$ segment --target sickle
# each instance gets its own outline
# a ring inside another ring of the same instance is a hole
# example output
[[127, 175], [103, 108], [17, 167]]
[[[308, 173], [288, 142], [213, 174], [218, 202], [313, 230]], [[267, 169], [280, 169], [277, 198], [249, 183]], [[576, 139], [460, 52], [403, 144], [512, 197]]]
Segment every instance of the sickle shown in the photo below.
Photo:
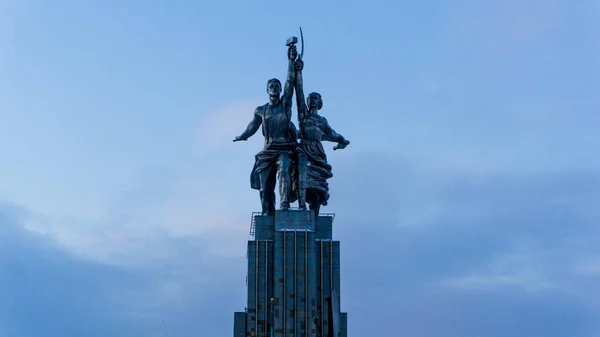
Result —
[[304, 48], [304, 44], [303, 35], [301, 27], [300, 26], [300, 30], [301, 44], [302, 42], [300, 57], [298, 58], [302, 59], [303, 58]]

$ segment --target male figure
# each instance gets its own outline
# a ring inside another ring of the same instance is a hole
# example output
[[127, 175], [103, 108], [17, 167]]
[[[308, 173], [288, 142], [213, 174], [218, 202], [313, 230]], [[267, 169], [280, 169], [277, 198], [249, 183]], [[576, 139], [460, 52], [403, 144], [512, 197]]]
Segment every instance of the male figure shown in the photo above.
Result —
[[252, 120], [245, 131], [232, 141], [245, 141], [255, 133], [262, 124], [262, 132], [265, 139], [264, 149], [256, 155], [254, 167], [251, 174], [251, 188], [260, 190], [260, 195], [263, 215], [272, 215], [275, 210], [275, 192], [276, 174], [279, 178], [280, 210], [288, 210], [293, 197], [292, 192], [292, 159], [297, 143], [297, 131], [291, 120], [292, 108], [292, 101], [295, 79], [295, 60], [297, 56], [296, 46], [292, 44], [288, 49], [288, 66], [287, 77], [283, 94], [280, 98], [281, 82], [277, 79], [272, 79], [267, 82], [267, 92], [269, 96], [269, 102], [262, 106], [257, 107]]
[[329, 198], [329, 189], [327, 180], [333, 176], [331, 166], [328, 162], [321, 140], [339, 143], [334, 148], [334, 150], [345, 148], [350, 142], [331, 128], [326, 118], [319, 115], [317, 111], [322, 108], [323, 102], [320, 94], [315, 92], [309, 94], [305, 104], [304, 97], [302, 73], [303, 67], [303, 61], [299, 59], [295, 61], [296, 79], [295, 83], [300, 133], [301, 140], [298, 150], [298, 162], [304, 166], [300, 168], [299, 195], [299, 201], [302, 205], [304, 197], [317, 216], [321, 205], [326, 205]]

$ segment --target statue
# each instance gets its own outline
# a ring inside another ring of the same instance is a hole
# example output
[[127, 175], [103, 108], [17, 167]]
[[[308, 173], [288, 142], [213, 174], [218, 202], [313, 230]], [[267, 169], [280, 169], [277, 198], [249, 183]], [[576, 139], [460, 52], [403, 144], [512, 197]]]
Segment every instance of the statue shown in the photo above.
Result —
[[333, 176], [331, 165], [327, 163], [327, 158], [321, 140], [339, 143], [333, 149], [344, 149], [350, 142], [331, 128], [326, 118], [319, 115], [318, 110], [322, 109], [323, 103], [321, 95], [315, 92], [310, 93], [305, 104], [302, 75], [303, 65], [302, 56], [295, 63], [296, 74], [295, 79], [295, 84], [299, 126], [300, 130], [300, 142], [298, 150], [299, 176], [299, 200], [301, 204], [305, 201], [309, 203], [309, 207], [318, 215], [321, 205], [326, 206], [329, 198], [329, 189], [327, 180]]
[[267, 83], [267, 92], [269, 96], [269, 102], [256, 108], [253, 119], [242, 134], [234, 139], [233, 142], [244, 141], [254, 135], [261, 125], [265, 143], [264, 148], [255, 157], [255, 163], [251, 175], [251, 187], [260, 191], [260, 195], [263, 215], [273, 215], [275, 211], [275, 183], [279, 180], [280, 210], [288, 210], [291, 202], [296, 201], [296, 194], [293, 188], [295, 184], [295, 166], [293, 162], [297, 145], [298, 132], [291, 119], [292, 111], [292, 99], [295, 81], [295, 60], [298, 54], [295, 45], [298, 39], [294, 37], [287, 40], [288, 52], [288, 67], [286, 81], [282, 96], [280, 96], [282, 90], [280, 81], [276, 78], [270, 79]]

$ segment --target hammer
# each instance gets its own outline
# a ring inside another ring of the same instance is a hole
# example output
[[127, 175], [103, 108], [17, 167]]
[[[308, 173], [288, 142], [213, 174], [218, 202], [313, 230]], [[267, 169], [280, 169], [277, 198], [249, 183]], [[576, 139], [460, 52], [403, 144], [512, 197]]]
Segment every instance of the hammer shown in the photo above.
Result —
[[294, 36], [289, 38], [288, 38], [286, 42], [286, 46], [290, 47], [294, 45], [298, 42], [298, 38]]
[[298, 41], [298, 38], [294, 36], [289, 38], [288, 38], [286, 42], [286, 46], [288, 46], [288, 51], [293, 48]]

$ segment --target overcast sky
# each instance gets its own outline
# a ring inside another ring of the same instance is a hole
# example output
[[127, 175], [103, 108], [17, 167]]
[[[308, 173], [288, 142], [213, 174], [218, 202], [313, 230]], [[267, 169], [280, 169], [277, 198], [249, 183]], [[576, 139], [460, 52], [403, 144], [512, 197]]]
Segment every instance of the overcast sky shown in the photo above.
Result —
[[323, 116], [352, 143], [343, 151], [332, 151], [333, 144], [325, 144], [334, 173], [331, 183], [331, 203], [321, 210], [336, 213], [334, 235], [342, 243], [342, 310], [348, 312], [349, 336], [498, 337], [600, 337], [600, 113], [600, 2], [596, 0], [473, 0], [301, 2], [244, 1], [62, 0], [0, 0], [0, 337], [112, 337], [232, 336], [233, 312], [245, 309], [246, 246], [251, 212], [260, 210], [258, 192], [250, 189], [249, 174], [263, 140], [259, 131], [249, 142], [232, 142], [246, 127], [256, 106], [267, 102], [266, 81], [271, 77], [286, 78], [286, 38], [305, 32], [305, 87], [324, 96]]

